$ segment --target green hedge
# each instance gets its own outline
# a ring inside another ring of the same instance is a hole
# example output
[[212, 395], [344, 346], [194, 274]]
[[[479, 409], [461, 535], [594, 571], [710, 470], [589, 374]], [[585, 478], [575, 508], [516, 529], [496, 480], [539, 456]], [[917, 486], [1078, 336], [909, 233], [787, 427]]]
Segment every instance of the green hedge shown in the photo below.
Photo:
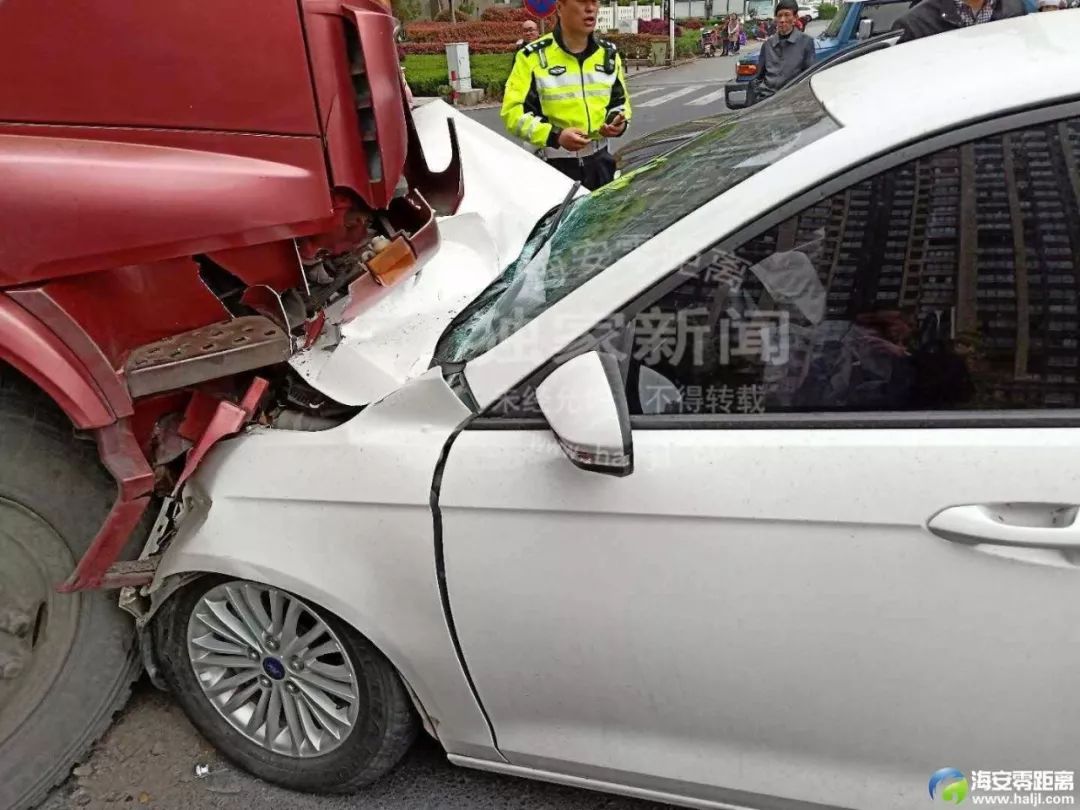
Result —
[[701, 35], [701, 30], [688, 30], [676, 38], [675, 46], [676, 50], [676, 58], [684, 58], [696, 54], [699, 50]]
[[[404, 62], [406, 79], [414, 95], [421, 96], [443, 95], [449, 92], [449, 78], [445, 54], [413, 54], [406, 56]], [[470, 60], [473, 87], [483, 89], [489, 99], [500, 99], [510, 71], [514, 53], [501, 53], [499, 54], [472, 54]]]
[[822, 2], [818, 9], [819, 17], [822, 20], [830, 20], [834, 18], [838, 12], [838, 5], [826, 2]]

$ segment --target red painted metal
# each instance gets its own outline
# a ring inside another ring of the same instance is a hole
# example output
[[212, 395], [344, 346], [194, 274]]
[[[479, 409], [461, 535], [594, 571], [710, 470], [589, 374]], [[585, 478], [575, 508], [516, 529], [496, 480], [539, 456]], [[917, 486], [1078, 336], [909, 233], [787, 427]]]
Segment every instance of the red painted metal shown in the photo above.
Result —
[[194, 390], [185, 410], [183, 419], [178, 430], [180, 436], [192, 442], [196, 442], [204, 433], [217, 408], [220, 398], [211, 395], [201, 390]]
[[173, 147], [108, 141], [109, 134], [99, 130], [91, 141], [85, 131], [77, 139], [34, 127], [35, 135], [0, 135], [0, 164], [5, 192], [0, 198], [0, 217], [6, 233], [0, 252], [0, 286], [248, 245], [317, 231], [332, 215], [322, 150], [318, 139], [224, 135], [209, 133], [175, 133]]
[[119, 556], [149, 504], [154, 484], [154, 474], [140, 448], [130, 421], [123, 419], [97, 431], [98, 448], [102, 461], [117, 483], [118, 496], [103, 525], [67, 581], [56, 589], [65, 593], [100, 587], [108, 568]]
[[106, 572], [102, 579], [99, 587], [103, 589], [117, 589], [125, 587], [137, 587], [152, 584], [160, 558], [153, 557], [144, 560], [114, 563]]
[[298, 134], [318, 134], [304, 42], [296, 0], [220, 0], [163, 4], [141, 0], [73, 3], [69, 0], [6, 0], [0, 4], [0, 46], [4, 67], [0, 91], [0, 116], [3, 120]]
[[[41, 288], [9, 290], [8, 295], [37, 318], [76, 355], [106, 399], [111, 410], [119, 417], [130, 416], [133, 412], [133, 404], [127, 388], [114, 366], [78, 321], [63, 308], [51, 295]], [[101, 307], [93, 295], [86, 303], [91, 312], [101, 312]], [[117, 325], [123, 323], [123, 319], [109, 319]]]
[[[387, 207], [403, 174], [407, 136], [399, 64], [393, 37], [394, 22], [383, 6], [372, 0], [355, 0], [345, 5], [333, 0], [302, 0], [317, 101], [334, 186], [351, 189], [371, 207], [377, 209]], [[353, 84], [350, 66], [354, 61], [358, 72], [356, 88]]]
[[237, 277], [249, 286], [266, 285], [280, 293], [292, 288], [302, 288], [304, 282], [302, 270], [295, 245], [292, 240], [287, 240], [254, 245], [247, 247], [209, 253], [208, 258]]
[[147, 459], [152, 459], [154, 450], [155, 429], [161, 419], [172, 414], [179, 414], [183, 412], [192, 395], [189, 391], [153, 395], [140, 399], [136, 404], [131, 419], [132, 429], [140, 448]]
[[219, 401], [213, 414], [202, 433], [188, 454], [184, 468], [175, 485], [174, 495], [179, 493], [182, 486], [187, 481], [204, 458], [207, 452], [221, 439], [238, 431], [253, 415], [256, 407], [268, 388], [268, 381], [257, 376], [252, 382], [239, 405], [226, 400]]
[[307, 349], [311, 347], [322, 333], [326, 322], [326, 316], [324, 311], [319, 311], [316, 316], [308, 321], [305, 325], [305, 331], [304, 348]]
[[46, 392], [61, 408], [78, 428], [87, 429], [102, 427], [115, 421], [117, 417], [101, 392], [95, 385], [89, 372], [76, 355], [38, 320], [7, 296], [0, 293], [0, 360], [8, 363]]
[[451, 158], [447, 168], [439, 172], [432, 171], [427, 163], [422, 144], [413, 120], [410, 115], [407, 120], [408, 149], [405, 173], [410, 189], [419, 194], [432, 205], [440, 215], [447, 216], [456, 213], [464, 196], [464, 186], [459, 141], [455, 123], [452, 118], [447, 120], [449, 138], [451, 149]]
[[120, 267], [109, 271], [59, 279], [46, 284], [42, 290], [63, 314], [85, 332], [88, 339], [101, 350], [113, 369], [121, 368], [128, 354], [133, 348], [193, 329], [229, 319], [231, 314], [201, 280], [196, 263], [190, 257], [151, 264]]

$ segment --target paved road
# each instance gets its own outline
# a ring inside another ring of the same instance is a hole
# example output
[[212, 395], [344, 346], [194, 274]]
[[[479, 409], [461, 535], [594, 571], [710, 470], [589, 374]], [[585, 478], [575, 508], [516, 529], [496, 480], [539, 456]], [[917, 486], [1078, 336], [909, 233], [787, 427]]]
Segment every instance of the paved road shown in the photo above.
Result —
[[[114, 810], [121, 807], [167, 810], [251, 810], [255, 808], [283, 808], [287, 810], [566, 810], [671, 810], [666, 806], [565, 787], [462, 769], [449, 764], [437, 744], [422, 736], [400, 767], [385, 779], [354, 796], [323, 797], [293, 793], [265, 784], [229, 766], [197, 733], [169, 697], [142, 683], [125, 711], [88, 760], [67, 783], [54, 791], [39, 810]], [[195, 778], [196, 765], [209, 766], [210, 773], [204, 778]]]

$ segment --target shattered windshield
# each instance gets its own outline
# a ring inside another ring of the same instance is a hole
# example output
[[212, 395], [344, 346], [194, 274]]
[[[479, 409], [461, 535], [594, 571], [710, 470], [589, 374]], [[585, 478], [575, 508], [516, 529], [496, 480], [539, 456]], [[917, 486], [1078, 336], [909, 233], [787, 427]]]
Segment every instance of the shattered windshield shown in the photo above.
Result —
[[684, 145], [572, 203], [553, 235], [541, 220], [518, 258], [450, 324], [437, 345], [433, 365], [462, 364], [488, 351], [578, 287], [651, 238], [763, 168], [838, 128], [811, 92], [808, 82], [756, 107], [738, 113]]

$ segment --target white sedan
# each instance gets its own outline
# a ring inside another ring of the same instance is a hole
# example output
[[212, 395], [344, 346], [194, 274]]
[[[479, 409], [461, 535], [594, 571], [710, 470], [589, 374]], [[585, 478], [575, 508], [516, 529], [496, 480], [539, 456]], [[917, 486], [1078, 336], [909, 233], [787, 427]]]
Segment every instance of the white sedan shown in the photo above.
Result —
[[811, 21], [818, 19], [819, 15], [819, 11], [817, 7], [809, 6], [799, 6], [797, 15], [799, 19]]
[[[161, 674], [197, 727], [227, 755], [260, 777], [304, 790], [351, 791], [392, 769], [422, 726], [459, 765], [698, 807], [905, 809], [987, 788], [990, 768], [1071, 772], [1080, 743], [1080, 597], [1080, 348], [1080, 15], [1034, 15], [916, 41], [830, 68], [591, 195], [570, 196], [568, 180], [461, 119], [468, 195], [463, 212], [442, 221], [443, 251], [407, 294], [347, 326], [338, 344], [312, 347], [296, 371], [339, 405], [314, 418], [284, 418], [221, 445], [185, 489], [183, 503], [147, 552], [164, 550], [145, 616]], [[450, 111], [437, 103], [416, 110], [423, 133], [438, 133]], [[1065, 775], [1041, 789], [1066, 792]]]

